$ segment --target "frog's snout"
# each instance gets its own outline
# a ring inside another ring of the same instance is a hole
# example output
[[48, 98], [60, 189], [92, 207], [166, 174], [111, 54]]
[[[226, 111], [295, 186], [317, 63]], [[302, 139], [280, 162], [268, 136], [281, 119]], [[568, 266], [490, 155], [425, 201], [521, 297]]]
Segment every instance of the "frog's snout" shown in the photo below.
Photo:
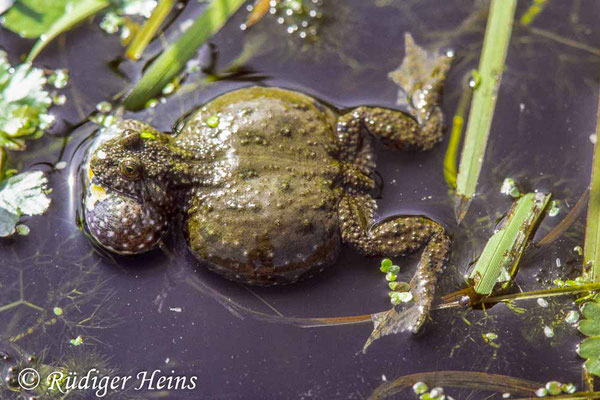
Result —
[[163, 215], [151, 204], [139, 202], [134, 199], [113, 191], [107, 191], [103, 188], [90, 189], [86, 196], [84, 209], [86, 225], [90, 233], [101, 246], [119, 254], [139, 254], [150, 250], [158, 244], [165, 230], [166, 221]]

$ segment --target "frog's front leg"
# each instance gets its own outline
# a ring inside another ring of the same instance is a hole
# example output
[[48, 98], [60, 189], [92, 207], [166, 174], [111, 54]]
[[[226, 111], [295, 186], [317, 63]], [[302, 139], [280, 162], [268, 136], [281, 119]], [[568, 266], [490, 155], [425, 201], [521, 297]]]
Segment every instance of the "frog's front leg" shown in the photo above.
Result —
[[431, 219], [421, 216], [392, 216], [375, 225], [371, 219], [373, 202], [367, 195], [348, 195], [341, 200], [338, 212], [341, 224], [342, 241], [349, 244], [362, 254], [370, 256], [392, 257], [406, 255], [423, 248], [423, 252], [410, 284], [410, 289], [416, 303], [402, 313], [402, 330], [418, 333], [426, 321], [433, 301], [437, 279], [449, 257], [450, 251], [450, 240], [441, 225]]
[[382, 141], [386, 145], [399, 150], [429, 150], [442, 139], [443, 118], [441, 110], [437, 107], [432, 108], [427, 119], [421, 124], [413, 117], [401, 111], [382, 108], [361, 106], [340, 117], [337, 126], [337, 131], [340, 138], [347, 136], [359, 136], [363, 128]]

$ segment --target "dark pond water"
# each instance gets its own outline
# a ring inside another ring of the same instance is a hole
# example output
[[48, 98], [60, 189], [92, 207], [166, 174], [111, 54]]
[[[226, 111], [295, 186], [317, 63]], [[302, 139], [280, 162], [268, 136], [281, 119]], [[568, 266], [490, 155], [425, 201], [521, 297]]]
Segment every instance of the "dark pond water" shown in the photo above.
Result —
[[[571, 298], [549, 301], [549, 307], [542, 307], [534, 300], [517, 304], [527, 310], [519, 315], [501, 304], [488, 310], [446, 310], [433, 312], [431, 322], [422, 336], [392, 335], [375, 342], [365, 355], [360, 351], [372, 328], [371, 324], [308, 328], [264, 320], [233, 307], [225, 299], [260, 313], [290, 317], [334, 317], [372, 313], [388, 309], [387, 285], [378, 269], [379, 259], [364, 258], [345, 248], [335, 266], [312, 279], [291, 286], [272, 288], [247, 288], [210, 273], [189, 254], [179, 235], [167, 240], [167, 249], [133, 258], [112, 258], [96, 251], [77, 225], [78, 201], [77, 170], [96, 125], [83, 122], [98, 102], [109, 99], [138, 80], [143, 64], [161, 51], [161, 40], [152, 43], [141, 62], [118, 62], [123, 50], [116, 37], [107, 35], [91, 22], [71, 32], [49, 47], [35, 63], [48, 68], [69, 68], [68, 104], [53, 110], [60, 121], [54, 132], [35, 142], [25, 154], [11, 154], [10, 161], [21, 170], [40, 169], [49, 173], [53, 203], [47, 216], [29, 219], [30, 236], [0, 240], [0, 306], [22, 299], [28, 302], [0, 311], [0, 339], [13, 353], [34, 354], [48, 365], [96, 365], [101, 360], [122, 375], [159, 369], [165, 374], [197, 376], [196, 391], [110, 393], [107, 398], [226, 399], [365, 399], [385, 381], [413, 373], [453, 370], [503, 374], [543, 383], [553, 379], [581, 386], [581, 360], [574, 351], [581, 338], [573, 327], [563, 323], [565, 312], [575, 308]], [[492, 233], [494, 221], [512, 204], [499, 190], [505, 177], [514, 177], [523, 190], [550, 191], [563, 207], [558, 217], [547, 217], [538, 231], [537, 240], [562, 219], [588, 184], [593, 145], [588, 137], [594, 132], [600, 65], [599, 3], [592, 0], [551, 1], [530, 28], [515, 27], [477, 198], [460, 228], [454, 223], [453, 202], [441, 173], [446, 141], [429, 153], [403, 154], [378, 147], [378, 171], [385, 181], [378, 212], [380, 219], [398, 213], [425, 214], [445, 224], [454, 237], [453, 261], [442, 281], [440, 295], [462, 288], [463, 276]], [[181, 114], [228, 90], [254, 84], [298, 89], [342, 109], [365, 104], [395, 107], [398, 87], [386, 76], [403, 60], [403, 34], [410, 31], [418, 43], [430, 48], [454, 49], [458, 59], [448, 78], [443, 106], [448, 120], [455, 111], [464, 74], [477, 67], [488, 3], [469, 0], [325, 0], [319, 38], [315, 43], [289, 35], [272, 15], [244, 33], [239, 28], [248, 12], [239, 12], [213, 40], [217, 71], [222, 70], [245, 49], [251, 52], [237, 76], [207, 84], [201, 71], [188, 75], [181, 91], [153, 109], [127, 114], [167, 131]], [[577, 276], [581, 260], [572, 247], [583, 244], [582, 218], [558, 242], [540, 252], [529, 252], [516, 281], [524, 291], [547, 287], [555, 277]], [[0, 44], [16, 63], [32, 43], [1, 29]], [[169, 40], [179, 35], [180, 22], [195, 17], [204, 5], [191, 0], [164, 35]], [[484, 392], [447, 389], [457, 399], [486, 399]], [[409, 280], [416, 257], [398, 260], [404, 280]], [[499, 335], [492, 346], [481, 337], [487, 332]], [[50, 166], [64, 159], [69, 167], [55, 171]], [[542, 333], [545, 325], [555, 328], [552, 339]], [[84, 344], [72, 347], [69, 340], [81, 335]], [[409, 399], [415, 396], [407, 390], [393, 398]], [[520, 0], [518, 17], [531, 2]], [[210, 57], [204, 50], [197, 58], [208, 64]], [[62, 307], [64, 314], [56, 317], [53, 307]], [[16, 398], [20, 393], [6, 393], [1, 398]]]

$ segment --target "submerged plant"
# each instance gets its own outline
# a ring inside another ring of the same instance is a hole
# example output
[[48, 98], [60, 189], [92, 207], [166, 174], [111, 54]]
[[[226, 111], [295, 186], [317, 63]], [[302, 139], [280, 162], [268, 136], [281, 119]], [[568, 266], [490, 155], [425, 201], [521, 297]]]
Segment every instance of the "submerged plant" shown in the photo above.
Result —
[[209, 37], [218, 32], [228, 19], [232, 15], [243, 5], [244, 0], [213, 0], [204, 11], [182, 35], [178, 40], [165, 49], [159, 57], [152, 63], [124, 101], [125, 106], [129, 109], [140, 109], [161, 92], [165, 86], [172, 82], [185, 67], [187, 62], [192, 58]]
[[4, 27], [18, 34], [23, 37], [38, 40], [28, 56], [30, 62], [56, 37], [102, 11], [108, 10], [100, 23], [101, 28], [109, 33], [117, 33], [122, 27], [122, 37], [126, 38], [131, 34], [126, 17], [133, 16], [149, 18], [153, 10], [157, 5], [157, 0], [54, 0], [50, 1], [40, 0], [16, 0], [14, 4], [2, 17], [1, 22]]
[[65, 71], [57, 71], [49, 74], [26, 63], [13, 67], [9, 63], [5, 52], [0, 51], [0, 238], [17, 233], [24, 235], [29, 234], [29, 228], [24, 225], [18, 225], [21, 216], [39, 215], [45, 212], [50, 204], [48, 183], [43, 173], [39, 171], [30, 171], [15, 175], [16, 171], [7, 171], [6, 160], [6, 151], [26, 149], [26, 141], [41, 137], [53, 124], [56, 118], [48, 111], [53, 102], [65, 103], [62, 95], [51, 96], [46, 87], [50, 83], [57, 89], [66, 87], [68, 76]]
[[43, 135], [44, 131], [52, 126], [55, 118], [47, 111], [52, 104], [52, 99], [46, 88], [48, 77], [44, 71], [33, 67], [28, 63], [21, 64], [13, 68], [8, 61], [6, 53], [0, 50], [0, 147], [9, 150], [24, 150], [26, 140], [38, 138]]
[[516, 6], [516, 0], [492, 0], [480, 61], [479, 68], [474, 75], [474, 91], [465, 136], [456, 185], [456, 196], [455, 213], [457, 221], [461, 221], [465, 216], [475, 192], [484, 157], [497, 99], [512, 29], [512, 25]]
[[50, 191], [47, 186], [48, 182], [42, 171], [30, 171], [18, 174], [0, 182], [0, 237], [10, 236], [16, 232], [23, 234], [28, 234], [28, 228], [23, 225], [17, 225], [21, 216], [30, 216], [43, 214], [48, 208], [51, 201], [48, 195]]

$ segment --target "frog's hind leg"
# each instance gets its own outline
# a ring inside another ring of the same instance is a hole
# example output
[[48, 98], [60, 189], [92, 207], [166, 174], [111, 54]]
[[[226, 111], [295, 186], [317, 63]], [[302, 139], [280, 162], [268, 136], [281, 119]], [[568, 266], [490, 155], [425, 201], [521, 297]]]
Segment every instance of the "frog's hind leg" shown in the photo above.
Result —
[[410, 284], [410, 288], [415, 303], [401, 314], [402, 325], [401, 330], [416, 333], [420, 331], [427, 319], [433, 300], [437, 279], [449, 257], [450, 251], [450, 240], [441, 225], [431, 219], [421, 216], [394, 216], [386, 219], [379, 223], [373, 224], [372, 217], [374, 202], [368, 195], [346, 195], [340, 203], [338, 211], [339, 215], [342, 240], [350, 245], [362, 254], [370, 256], [390, 257], [406, 255], [423, 248], [423, 252]]
[[429, 150], [441, 140], [443, 131], [443, 116], [439, 107], [432, 107], [427, 118], [420, 124], [417, 120], [408, 114], [401, 111], [377, 107], [371, 107], [361, 106], [340, 117], [337, 126], [338, 136], [357, 135], [364, 129], [390, 147], [399, 150]]

